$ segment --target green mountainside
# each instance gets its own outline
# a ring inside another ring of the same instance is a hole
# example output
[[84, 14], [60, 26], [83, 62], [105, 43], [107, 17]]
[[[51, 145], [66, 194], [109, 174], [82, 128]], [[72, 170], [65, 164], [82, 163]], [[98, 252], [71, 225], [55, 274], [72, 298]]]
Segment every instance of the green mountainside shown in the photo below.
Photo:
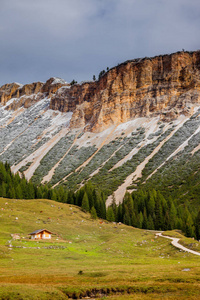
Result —
[[139, 190], [131, 194], [127, 192], [123, 198], [123, 202], [118, 205], [116, 203], [114, 195], [111, 205], [106, 208], [105, 196], [103, 192], [90, 182], [89, 182], [75, 193], [72, 191], [64, 189], [62, 186], [52, 189], [46, 185], [40, 185], [39, 187], [30, 181], [28, 182], [24, 177], [20, 178], [19, 174], [13, 174], [8, 163], [4, 164], [0, 162], [0, 196], [5, 197], [21, 199], [36, 199], [46, 198], [60, 202], [76, 205], [82, 208], [83, 211], [90, 212], [93, 219], [99, 217], [112, 222], [119, 222], [139, 228], [154, 230], [165, 230], [180, 229], [189, 237], [194, 237], [199, 239], [200, 235], [200, 225], [199, 218], [200, 212], [194, 210], [193, 206], [186, 202], [181, 202], [168, 196], [163, 196], [161, 192], [154, 189]]

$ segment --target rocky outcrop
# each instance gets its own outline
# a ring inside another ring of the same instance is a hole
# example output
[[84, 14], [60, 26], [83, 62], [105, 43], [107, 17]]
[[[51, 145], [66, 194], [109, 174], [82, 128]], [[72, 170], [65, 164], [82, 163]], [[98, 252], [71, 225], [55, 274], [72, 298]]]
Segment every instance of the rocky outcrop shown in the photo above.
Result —
[[46, 83], [40, 82], [35, 82], [30, 84], [22, 85], [17, 83], [13, 83], [4, 85], [0, 88], [0, 103], [4, 105], [12, 98], [16, 98], [12, 103], [7, 106], [7, 109], [13, 109], [15, 110], [20, 107], [23, 106], [27, 108], [44, 98], [47, 97], [51, 97], [55, 94], [57, 90], [63, 86], [67, 85], [67, 83], [62, 79], [53, 77], [53, 78], [48, 79]]
[[21, 85], [17, 83], [12, 83], [10, 84], [6, 84], [0, 87], [0, 103], [3, 105], [12, 98], [16, 96], [17, 97], [19, 97], [19, 91], [18, 93], [20, 86], [21, 88]]
[[86, 131], [92, 131], [96, 132], [101, 131], [114, 124], [118, 124], [122, 122], [126, 122], [136, 117], [150, 117], [160, 115], [161, 119], [168, 121], [176, 118], [181, 114], [189, 115], [193, 113], [194, 104], [200, 103], [200, 51], [190, 52], [181, 51], [173, 54], [133, 60], [127, 61], [107, 71], [98, 81], [86, 82], [79, 84], [70, 85], [60, 78], [50, 78], [46, 83], [38, 82], [22, 86], [16, 83], [6, 84], [0, 88], [0, 100], [3, 105], [11, 98], [17, 98], [17, 100], [12, 102], [6, 109], [16, 109], [20, 106], [28, 107], [34, 103], [46, 97], [51, 97], [50, 108], [64, 112], [73, 112], [71, 123], [71, 128], [84, 127]]
[[64, 81], [64, 80], [60, 78], [53, 77], [46, 81], [46, 82], [41, 88], [41, 93], [44, 93], [50, 97], [54, 95], [57, 90], [63, 86], [70, 85], [68, 84]]
[[200, 102], [200, 51], [194, 52], [180, 52], [169, 55], [158, 56], [153, 58], [147, 58], [131, 60], [109, 70], [99, 81], [73, 85], [71, 88], [63, 88], [58, 90], [51, 100], [50, 108], [65, 112], [70, 111], [74, 111], [71, 122], [71, 127], [76, 127], [85, 126], [85, 130], [100, 131], [112, 125], [127, 121], [135, 117], [152, 116], [160, 115], [163, 120], [170, 120], [175, 118], [182, 114], [191, 114], [193, 110], [192, 105]]

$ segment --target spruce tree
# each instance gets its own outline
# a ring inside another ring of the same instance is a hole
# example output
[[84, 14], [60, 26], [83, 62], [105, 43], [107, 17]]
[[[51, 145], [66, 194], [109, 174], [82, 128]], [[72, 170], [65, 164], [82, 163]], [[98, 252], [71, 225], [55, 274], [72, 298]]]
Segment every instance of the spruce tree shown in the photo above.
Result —
[[146, 208], [144, 208], [143, 216], [143, 220], [142, 227], [143, 229], [147, 229], [148, 225], [148, 221], [147, 217]]
[[85, 191], [84, 196], [82, 202], [82, 203], [81, 207], [84, 212], [89, 212], [90, 209], [89, 204], [87, 193]]
[[154, 224], [153, 219], [151, 215], [149, 215], [148, 219], [147, 228], [151, 230], [154, 230]]
[[199, 240], [200, 240], [200, 209], [195, 220], [195, 224], [194, 222], [195, 227], [195, 231], [196, 239]]
[[99, 204], [100, 210], [99, 218], [100, 217], [104, 219], [106, 219], [106, 207], [105, 203], [103, 199], [100, 200], [100, 206]]
[[113, 222], [115, 221], [115, 218], [113, 210], [111, 206], [107, 208], [106, 218], [108, 220], [106, 221]]
[[147, 207], [147, 211], [148, 215], [154, 216], [153, 215], [155, 207], [155, 201], [154, 194], [151, 192], [149, 192], [148, 199]]
[[111, 207], [112, 207], [115, 218], [116, 221], [118, 217], [118, 208], [116, 204], [116, 201], [114, 193], [112, 195], [112, 200]]
[[137, 219], [137, 226], [138, 228], [142, 228], [143, 220], [143, 216], [142, 212], [140, 212]]
[[97, 219], [97, 215], [96, 210], [94, 207], [94, 205], [91, 209], [91, 211], [90, 211], [92, 219]]
[[172, 201], [171, 206], [169, 212], [169, 216], [170, 228], [168, 229], [175, 229], [175, 227], [177, 220], [177, 212], [175, 207]]
[[118, 213], [117, 218], [117, 222], [123, 222], [123, 218], [122, 209], [122, 204], [120, 203], [118, 207]]
[[18, 184], [18, 186], [16, 188], [16, 198], [19, 199], [23, 199], [22, 189], [21, 188], [20, 184]]

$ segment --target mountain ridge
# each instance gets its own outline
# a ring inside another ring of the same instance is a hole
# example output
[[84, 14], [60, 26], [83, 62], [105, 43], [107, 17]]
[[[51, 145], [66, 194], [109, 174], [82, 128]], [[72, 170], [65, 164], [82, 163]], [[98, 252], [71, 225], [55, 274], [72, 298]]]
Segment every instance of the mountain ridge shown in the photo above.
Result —
[[[0, 131], [2, 138], [0, 142], [0, 160], [11, 163], [13, 172], [24, 172], [27, 179], [32, 179], [35, 183], [39, 184], [45, 180], [54, 186], [61, 184], [68, 188], [77, 189], [89, 180], [103, 189], [107, 197], [114, 192], [118, 203], [121, 202], [125, 191], [137, 189], [140, 183], [151, 182], [170, 164], [172, 165], [181, 157], [187, 155], [187, 162], [196, 159], [195, 163], [198, 167], [198, 160], [200, 140], [199, 136], [200, 70], [200, 50], [192, 52], [180, 52], [168, 55], [133, 60], [125, 62], [107, 71], [98, 81], [86, 82], [72, 85], [59, 78], [52, 77], [45, 83], [35, 83], [22, 86], [16, 83], [0, 87]], [[141, 176], [136, 174], [139, 167]], [[120, 194], [116, 192], [120, 187]]]
[[199, 71], [200, 65], [200, 51], [188, 52], [183, 51], [167, 55], [162, 55], [148, 58], [129, 60], [117, 66], [112, 68], [100, 77], [98, 81], [84, 82], [80, 84], [69, 85], [62, 79], [51, 78], [45, 83], [38, 82], [21, 86], [15, 83], [5, 85], [0, 88], [0, 102], [5, 105], [8, 100], [14, 97], [19, 98], [23, 96], [37, 95], [34, 100], [37, 101], [48, 95], [51, 99], [49, 108], [63, 112], [73, 112], [70, 128], [85, 127], [85, 131], [90, 131], [99, 132], [114, 124], [127, 122], [135, 117], [142, 117], [159, 115], [165, 120], [171, 120], [176, 118], [181, 114], [191, 115], [192, 111], [189, 104], [199, 103], [200, 95], [200, 75]]

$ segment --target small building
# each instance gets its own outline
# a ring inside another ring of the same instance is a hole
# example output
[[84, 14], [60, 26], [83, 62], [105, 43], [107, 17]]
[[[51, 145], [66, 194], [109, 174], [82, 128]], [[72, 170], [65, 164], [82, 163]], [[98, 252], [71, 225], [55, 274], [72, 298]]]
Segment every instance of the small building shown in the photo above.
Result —
[[31, 234], [31, 239], [51, 239], [52, 234], [53, 233], [48, 230], [44, 229], [39, 229], [41, 230], [37, 230], [29, 234], [30, 236]]

